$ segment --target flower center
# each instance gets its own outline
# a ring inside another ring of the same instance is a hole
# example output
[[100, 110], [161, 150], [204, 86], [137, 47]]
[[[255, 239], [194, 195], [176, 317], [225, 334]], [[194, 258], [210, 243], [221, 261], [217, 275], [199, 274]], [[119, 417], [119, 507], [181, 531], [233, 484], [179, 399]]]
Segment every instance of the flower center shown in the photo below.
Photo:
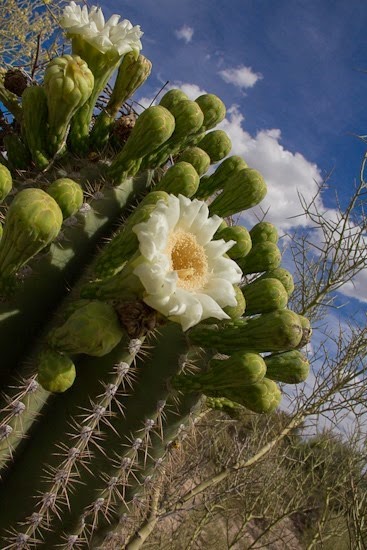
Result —
[[197, 242], [195, 235], [186, 232], [182, 230], [178, 230], [170, 235], [167, 249], [168, 255], [171, 260], [171, 269], [177, 272], [178, 276], [178, 286], [190, 290], [196, 290], [203, 287], [207, 280], [208, 268], [208, 264], [205, 252], [204, 247]]

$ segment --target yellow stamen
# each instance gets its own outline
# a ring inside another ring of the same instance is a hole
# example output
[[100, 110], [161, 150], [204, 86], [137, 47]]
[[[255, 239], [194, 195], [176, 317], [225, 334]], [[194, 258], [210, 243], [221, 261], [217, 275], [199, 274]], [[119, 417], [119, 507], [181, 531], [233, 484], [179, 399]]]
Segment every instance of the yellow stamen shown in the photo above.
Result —
[[182, 230], [178, 230], [170, 235], [167, 249], [167, 253], [171, 261], [171, 269], [177, 272], [179, 278], [178, 282], [178, 286], [189, 290], [197, 290], [203, 287], [207, 281], [208, 269], [208, 264], [205, 252], [204, 247], [198, 243], [194, 234], [186, 232]]

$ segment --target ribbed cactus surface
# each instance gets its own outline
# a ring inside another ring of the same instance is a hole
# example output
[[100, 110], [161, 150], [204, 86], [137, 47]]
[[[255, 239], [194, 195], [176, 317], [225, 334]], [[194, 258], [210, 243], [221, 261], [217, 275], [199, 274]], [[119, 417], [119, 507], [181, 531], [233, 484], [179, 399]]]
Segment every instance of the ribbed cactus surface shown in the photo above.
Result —
[[[0, 337], [3, 355], [0, 367], [0, 526], [1, 548], [103, 548], [107, 543], [118, 536], [121, 517], [141, 515], [170, 448], [170, 441], [182, 438], [203, 404], [203, 396], [234, 402], [257, 413], [272, 412], [281, 402], [281, 390], [276, 381], [292, 383], [303, 381], [309, 372], [306, 358], [297, 350], [310, 339], [309, 322], [286, 308], [293, 286], [292, 276], [279, 266], [281, 259], [275, 227], [263, 221], [252, 229], [232, 225], [229, 217], [259, 203], [267, 193], [265, 179], [239, 156], [230, 156], [231, 140], [217, 125], [225, 118], [225, 105], [215, 94], [205, 94], [192, 101], [179, 89], [168, 90], [158, 103], [137, 114], [125, 140], [119, 141], [117, 132], [127, 108], [132, 109], [130, 97], [151, 73], [151, 63], [141, 55], [140, 28], [115, 16], [106, 24], [100, 8], [82, 9], [73, 2], [65, 8], [61, 23], [72, 43], [71, 52], [52, 59], [45, 68], [43, 81], [28, 84], [19, 98], [5, 88], [6, 79], [1, 79], [1, 97], [14, 122], [2, 146], [0, 169]], [[104, 108], [98, 108], [98, 96], [116, 70], [115, 84]], [[226, 157], [210, 176], [208, 168]]]

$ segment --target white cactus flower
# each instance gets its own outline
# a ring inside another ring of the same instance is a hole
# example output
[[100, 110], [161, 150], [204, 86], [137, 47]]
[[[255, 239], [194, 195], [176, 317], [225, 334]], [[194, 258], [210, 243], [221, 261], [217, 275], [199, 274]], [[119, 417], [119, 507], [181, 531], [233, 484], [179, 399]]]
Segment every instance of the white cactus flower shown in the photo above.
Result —
[[148, 221], [135, 225], [133, 229], [139, 240], [140, 257], [133, 273], [139, 278], [145, 290], [143, 298], [145, 303], [171, 320], [180, 323], [184, 331], [208, 318], [228, 319], [228, 315], [221, 309], [227, 306], [237, 306], [233, 285], [240, 282], [242, 273], [236, 262], [223, 255], [236, 243], [233, 241], [211, 240], [222, 222], [221, 218], [215, 215], [209, 218], [209, 209], [205, 203], [196, 199], [191, 200], [181, 195], [177, 196], [169, 195], [168, 206], [163, 200], [159, 201]]
[[133, 26], [129, 21], [125, 19], [120, 22], [120, 15], [112, 15], [106, 23], [101, 9], [93, 5], [89, 12], [87, 6], [78, 6], [73, 0], [69, 5], [64, 8], [63, 15], [60, 21], [60, 25], [71, 35], [80, 35], [87, 42], [103, 53], [113, 50], [117, 51], [120, 56], [132, 51], [139, 53], [142, 47], [140, 39], [143, 34], [139, 25]]

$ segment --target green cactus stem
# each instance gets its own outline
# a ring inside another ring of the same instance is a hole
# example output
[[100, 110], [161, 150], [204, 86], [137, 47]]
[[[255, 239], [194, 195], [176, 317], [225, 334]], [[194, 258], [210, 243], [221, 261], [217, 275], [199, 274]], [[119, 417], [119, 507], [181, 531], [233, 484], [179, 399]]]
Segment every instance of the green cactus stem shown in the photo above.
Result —
[[178, 161], [190, 163], [195, 169], [199, 176], [203, 175], [208, 169], [210, 165], [210, 158], [208, 154], [204, 151], [198, 147], [189, 147], [183, 151], [178, 157]]
[[61, 327], [56, 328], [51, 331], [47, 337], [47, 341], [50, 346], [63, 353], [72, 354], [85, 354], [100, 357], [109, 353], [121, 340], [123, 333], [116, 313], [113, 307], [106, 303], [96, 301], [92, 301], [75, 310]]
[[215, 349], [221, 353], [231, 353], [243, 350], [253, 351], [257, 353], [283, 351], [293, 349], [298, 346], [303, 335], [303, 331], [299, 317], [297, 314], [289, 310], [284, 309], [261, 315], [247, 319], [239, 319], [226, 322], [223, 326], [219, 325], [205, 325], [193, 327], [190, 331], [189, 336], [190, 341], [194, 344]]
[[2, 164], [0, 164], [0, 202], [1, 204], [10, 192], [12, 188], [13, 183], [11, 173], [7, 167]]
[[18, 135], [14, 134], [10, 134], [4, 137], [4, 144], [6, 149], [9, 166], [11, 168], [19, 170], [26, 170], [32, 161], [31, 154], [28, 147]]
[[241, 170], [248, 167], [246, 163], [242, 157], [234, 155], [224, 160], [218, 167], [213, 174], [202, 178], [200, 185], [195, 197], [202, 200], [206, 199], [212, 195], [216, 191], [223, 190], [226, 185], [228, 180]]
[[114, 300], [123, 302], [142, 299], [144, 294], [144, 288], [138, 277], [133, 272], [139, 261], [139, 254], [136, 254], [123, 268], [122, 270], [111, 276], [84, 285], [81, 290], [81, 297], [87, 299], [110, 300]]
[[89, 130], [94, 110], [98, 97], [105, 87], [116, 68], [118, 67], [121, 61], [121, 57], [116, 50], [110, 50], [105, 53], [100, 52], [99, 50], [87, 42], [80, 36], [74, 35], [72, 39], [72, 51], [73, 55], [77, 55], [86, 62], [88, 67], [93, 74], [94, 78], [94, 83], [92, 92], [86, 102], [78, 109], [71, 122], [71, 128], [69, 137], [72, 150], [76, 154], [86, 154], [89, 148]]
[[101, 279], [107, 278], [115, 274], [123, 268], [125, 264], [138, 250], [139, 244], [136, 234], [131, 230], [135, 225], [148, 220], [158, 201], [163, 199], [167, 204], [168, 198], [167, 192], [161, 191], [152, 191], [144, 198], [138, 206], [127, 219], [124, 225], [121, 229], [106, 246], [98, 257], [94, 267], [93, 273], [96, 278]]
[[265, 357], [266, 373], [267, 378], [277, 381], [289, 384], [297, 384], [305, 381], [309, 374], [311, 368], [306, 356], [297, 350], [292, 350], [282, 353], [273, 354]]
[[239, 226], [233, 226], [227, 227], [219, 228], [215, 235], [215, 239], [224, 239], [227, 243], [227, 241], [232, 240], [236, 242], [232, 247], [227, 253], [230, 258], [235, 259], [242, 258], [246, 256], [250, 251], [252, 247], [252, 243], [249, 232], [245, 227]]
[[224, 189], [214, 200], [209, 207], [212, 214], [217, 214], [223, 217], [227, 217], [252, 207], [260, 203], [267, 193], [267, 187], [263, 178], [259, 172], [253, 169], [245, 168], [235, 173], [228, 181]]
[[268, 414], [274, 411], [280, 404], [282, 397], [281, 391], [274, 381], [266, 378], [263, 378], [260, 382], [244, 388], [228, 388], [223, 391], [223, 397], [244, 406], [246, 408], [258, 414]]
[[117, 154], [107, 171], [107, 176], [111, 178], [117, 185], [128, 177], [136, 174], [140, 167], [142, 158], [152, 152], [169, 139], [174, 130], [175, 124], [175, 120], [172, 114], [166, 108], [159, 106], [152, 106], [145, 110], [139, 117], [126, 143], [121, 152]]
[[266, 373], [266, 368], [264, 360], [259, 354], [239, 352], [232, 354], [228, 359], [211, 359], [208, 364], [208, 368], [203, 372], [192, 374], [179, 374], [170, 380], [170, 384], [177, 390], [184, 392], [200, 392], [206, 394], [219, 393], [226, 388], [241, 388], [258, 382], [263, 379]]
[[47, 66], [45, 71], [44, 82], [45, 91], [47, 96], [49, 136], [49, 148], [52, 155], [54, 155], [60, 151], [64, 145], [72, 117], [85, 103], [91, 95], [94, 84], [94, 77], [86, 62], [77, 55], [66, 55], [54, 58]]
[[199, 142], [197, 146], [205, 151], [209, 155], [211, 164], [214, 164], [218, 162], [228, 155], [232, 147], [231, 141], [227, 134], [222, 130], [213, 130], [205, 135]]
[[70, 388], [75, 381], [76, 373], [75, 366], [72, 360], [66, 355], [56, 352], [51, 349], [45, 349], [38, 355], [38, 381], [46, 391], [54, 393], [62, 393]]
[[29, 188], [20, 191], [13, 200], [6, 215], [3, 237], [0, 244], [0, 264], [1, 280], [3, 281], [13, 275], [36, 254], [54, 240], [61, 229], [62, 219], [62, 213], [55, 200], [42, 190]]
[[269, 270], [259, 277], [259, 279], [274, 278], [279, 280], [282, 284], [287, 292], [289, 297], [291, 296], [294, 290], [294, 284], [293, 277], [289, 271], [281, 267]]
[[116, 117], [121, 107], [147, 79], [151, 71], [152, 65], [150, 61], [141, 54], [136, 58], [135, 52], [130, 52], [125, 55], [121, 64], [118, 69], [116, 80], [110, 97], [106, 106], [96, 118], [91, 134], [91, 145], [92, 149], [99, 149], [103, 147], [108, 143], [109, 135]]
[[47, 153], [47, 132], [48, 112], [46, 92], [43, 86], [30, 86], [25, 89], [22, 96], [23, 120], [23, 126], [26, 140], [34, 162], [39, 169], [43, 170], [49, 165], [49, 161]]
[[175, 195], [181, 194], [188, 197], [192, 197], [198, 188], [200, 179], [198, 174], [193, 166], [187, 162], [181, 161], [170, 167], [159, 182], [155, 187], [156, 191], [160, 190]]
[[242, 287], [242, 292], [246, 301], [246, 315], [251, 315], [270, 312], [278, 309], [282, 309], [286, 307], [288, 302], [288, 294], [282, 284], [278, 279], [266, 278], [267, 279], [257, 280], [249, 284]]
[[[70, 390], [60, 395], [55, 395], [49, 406], [48, 415], [41, 418], [32, 435], [33, 445], [27, 447], [0, 488], [1, 500], [18, 486], [18, 495], [22, 500], [22, 507], [16, 506], [13, 498], [2, 514], [0, 520], [0, 531], [3, 536], [10, 525], [31, 537], [35, 529], [43, 531], [45, 547], [52, 548], [63, 541], [64, 534], [80, 533], [81, 541], [87, 532], [97, 531], [96, 536], [103, 536], [103, 529], [108, 527], [103, 506], [98, 515], [97, 529], [89, 530], [96, 516], [87, 513], [96, 509], [91, 506], [99, 496], [107, 507], [109, 522], [117, 522], [121, 514], [128, 511], [132, 500], [145, 476], [153, 474], [157, 459], [164, 457], [169, 441], [178, 436], [199, 398], [197, 394], [184, 398], [179, 405], [174, 406], [166, 383], [168, 378], [175, 375], [181, 366], [180, 358], [187, 352], [187, 344], [181, 330], [174, 323], [164, 328], [148, 362], [138, 357], [141, 342], [124, 340], [107, 356], [100, 358], [84, 357], [78, 365], [78, 377]], [[56, 504], [59, 514], [54, 514], [54, 507], [42, 506], [45, 501], [45, 495], [52, 495], [52, 503]], [[127, 485], [123, 499], [114, 500], [124, 478]], [[39, 513], [42, 520], [37, 526], [29, 520], [33, 512]], [[114, 476], [118, 481], [112, 494], [108, 492], [108, 482]], [[47, 529], [47, 522], [43, 519], [53, 517], [52, 529]], [[60, 476], [67, 471], [67, 482], [60, 484]], [[83, 527], [79, 522], [85, 510], [86, 523]], [[20, 483], [20, 479], [24, 479], [24, 466], [28, 473], [26, 482]], [[137, 481], [135, 471], [137, 467], [142, 471]], [[114, 460], [112, 455], [115, 448], [119, 460]], [[108, 452], [103, 452], [100, 440], [103, 431], [103, 447]], [[66, 493], [70, 506], [65, 505]], [[98, 382], [102, 375], [105, 383]], [[17, 526], [16, 521], [22, 521], [22, 525]], [[50, 431], [50, 416], [53, 420]], [[105, 474], [101, 478], [96, 472]], [[125, 414], [120, 414], [123, 406]]]
[[73, 180], [69, 178], [59, 178], [50, 184], [46, 191], [58, 203], [63, 215], [63, 219], [65, 219], [76, 214], [83, 204], [83, 190], [81, 186]]
[[260, 272], [272, 270], [278, 268], [281, 262], [281, 253], [278, 247], [274, 243], [266, 241], [252, 247], [249, 253], [244, 257], [236, 259], [236, 261], [244, 274], [260, 273]]

